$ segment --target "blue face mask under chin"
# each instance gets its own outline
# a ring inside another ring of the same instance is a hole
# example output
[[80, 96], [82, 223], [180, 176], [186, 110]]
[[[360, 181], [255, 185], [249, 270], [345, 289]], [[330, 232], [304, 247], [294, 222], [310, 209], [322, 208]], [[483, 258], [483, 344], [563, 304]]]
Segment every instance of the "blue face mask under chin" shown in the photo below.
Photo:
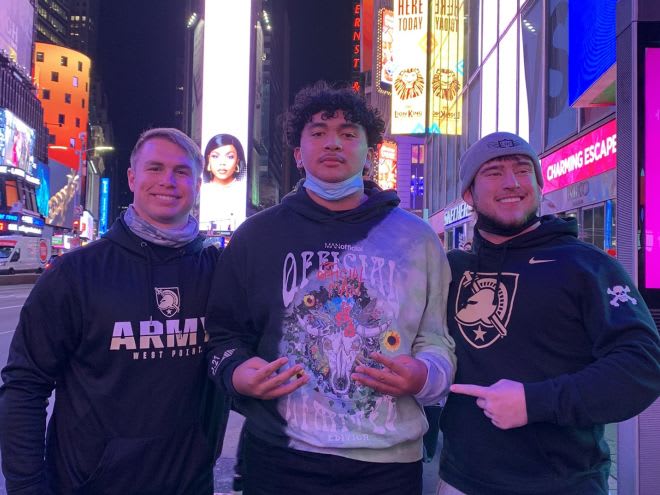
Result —
[[357, 174], [343, 181], [334, 183], [326, 182], [314, 176], [306, 171], [306, 178], [303, 186], [307, 189], [313, 192], [323, 199], [330, 201], [336, 201], [352, 195], [356, 193], [364, 193], [364, 182], [362, 176], [362, 170]]

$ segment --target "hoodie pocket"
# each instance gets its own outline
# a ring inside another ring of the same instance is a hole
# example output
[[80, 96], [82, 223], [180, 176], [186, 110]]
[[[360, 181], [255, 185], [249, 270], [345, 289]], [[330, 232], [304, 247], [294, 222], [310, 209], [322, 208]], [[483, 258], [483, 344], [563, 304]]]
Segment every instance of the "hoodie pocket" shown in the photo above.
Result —
[[171, 494], [180, 494], [191, 492], [192, 487], [212, 485], [213, 452], [198, 425], [193, 425], [168, 437], [136, 438], [113, 438], [106, 445], [100, 460], [92, 474], [75, 492], [79, 495], [128, 495], [135, 494], [145, 495], [166, 493]]

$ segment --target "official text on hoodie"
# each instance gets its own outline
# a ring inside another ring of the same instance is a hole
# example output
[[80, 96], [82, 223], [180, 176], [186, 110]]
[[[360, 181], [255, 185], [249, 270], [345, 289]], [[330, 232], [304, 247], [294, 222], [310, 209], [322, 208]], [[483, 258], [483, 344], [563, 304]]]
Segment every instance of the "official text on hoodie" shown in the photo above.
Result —
[[[219, 261], [207, 315], [207, 327], [210, 337], [208, 358], [210, 373], [219, 385], [233, 394], [232, 376], [234, 369], [252, 355], [271, 361], [283, 355], [289, 358], [288, 366], [300, 364], [312, 379], [292, 394], [271, 402], [240, 396], [236, 403], [247, 418], [246, 428], [253, 436], [270, 444], [373, 462], [415, 462], [422, 457], [422, 436], [427, 427], [420, 401], [434, 403], [446, 393], [454, 371], [453, 343], [446, 333], [445, 307], [448, 267], [436, 234], [420, 219], [398, 208], [396, 193], [367, 187], [368, 199], [354, 210], [336, 213], [313, 203], [302, 186], [278, 205], [249, 219], [239, 228]], [[396, 398], [379, 393], [352, 380], [350, 375], [359, 363], [373, 364], [368, 355], [376, 350], [390, 357], [407, 353], [427, 362], [430, 378], [416, 399], [411, 396]]]

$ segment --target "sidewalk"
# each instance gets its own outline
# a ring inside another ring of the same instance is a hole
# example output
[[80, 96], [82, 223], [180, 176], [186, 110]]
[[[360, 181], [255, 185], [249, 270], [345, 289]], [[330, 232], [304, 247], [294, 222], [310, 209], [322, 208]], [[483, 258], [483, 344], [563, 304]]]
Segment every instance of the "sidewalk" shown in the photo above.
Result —
[[[230, 415], [222, 451], [221, 456], [216, 464], [214, 472], [215, 482], [215, 495], [228, 495], [232, 493], [231, 489], [235, 459], [237, 445], [243, 421], [243, 417], [232, 411]], [[435, 494], [438, 480], [438, 452], [432, 461], [424, 464], [424, 495], [431, 495]], [[437, 452], [441, 451], [439, 446]]]

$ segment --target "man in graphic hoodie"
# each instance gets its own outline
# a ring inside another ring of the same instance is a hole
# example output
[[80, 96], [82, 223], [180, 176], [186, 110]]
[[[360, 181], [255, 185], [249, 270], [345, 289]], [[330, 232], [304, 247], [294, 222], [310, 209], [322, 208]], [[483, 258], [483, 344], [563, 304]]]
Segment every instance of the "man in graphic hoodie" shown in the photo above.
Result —
[[444, 441], [441, 457], [439, 494], [498, 495], [588, 495], [608, 493], [609, 451], [603, 436], [604, 424], [630, 419], [650, 405], [660, 394], [660, 352], [657, 329], [645, 304], [629, 276], [615, 260], [601, 250], [577, 239], [577, 221], [550, 216], [538, 217], [543, 179], [538, 156], [527, 142], [515, 134], [497, 132], [480, 139], [461, 157], [460, 174], [462, 197], [477, 213], [472, 253], [458, 250], [448, 253], [453, 276], [448, 301], [448, 326], [456, 344], [458, 363], [456, 378], [441, 418]]
[[[102, 239], [61, 257], [40, 278], [25, 303], [2, 376], [4, 384], [0, 389], [0, 444], [8, 495], [81, 494], [97, 495], [158, 494], [213, 494], [213, 467], [220, 450], [228, 409], [223, 394], [208, 380], [202, 347], [205, 338], [204, 311], [218, 250], [203, 247], [196, 220], [189, 215], [201, 183], [202, 157], [195, 143], [177, 129], [146, 130], [133, 149], [127, 180], [134, 195], [133, 203]], [[47, 399], [55, 389], [55, 404], [44, 442]]]
[[246, 416], [244, 494], [421, 494], [422, 437], [428, 426], [421, 407], [446, 395], [454, 370], [453, 341], [447, 336], [445, 308], [448, 268], [438, 237], [425, 222], [397, 207], [399, 200], [394, 191], [384, 191], [361, 177], [382, 137], [384, 122], [351, 88], [332, 88], [324, 82], [300, 91], [287, 117], [288, 139], [299, 167], [305, 171], [305, 180], [277, 206], [253, 216], [238, 228], [216, 269], [207, 315], [209, 373], [219, 386], [236, 397], [237, 408]]

